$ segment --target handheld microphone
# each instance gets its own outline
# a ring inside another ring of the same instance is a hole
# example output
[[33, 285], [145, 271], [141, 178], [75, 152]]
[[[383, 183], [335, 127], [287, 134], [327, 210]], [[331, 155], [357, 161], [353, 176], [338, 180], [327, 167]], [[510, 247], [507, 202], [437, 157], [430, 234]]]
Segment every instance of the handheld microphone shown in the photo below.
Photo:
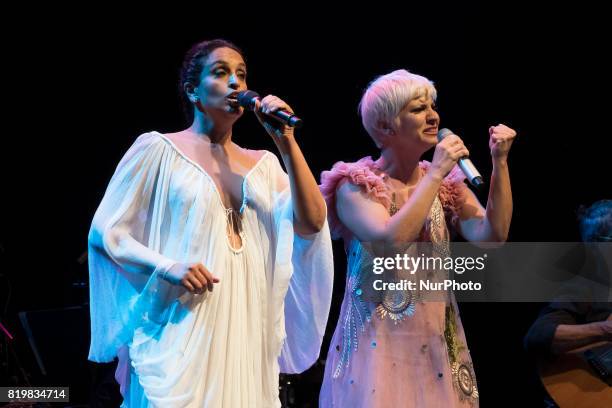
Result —
[[[286, 125], [292, 127], [299, 128], [303, 125], [303, 121], [298, 117], [294, 114], [284, 109], [281, 109], [274, 112], [265, 115], [272, 117]], [[250, 110], [255, 110], [256, 102], [257, 100], [261, 100], [259, 94], [253, 91], [248, 90], [246, 91], [242, 91], [238, 93], [237, 98], [238, 104], [243, 107]]]
[[[466, 156], [458, 160], [458, 164], [460, 168], [472, 186], [477, 188], [481, 188], [485, 184], [483, 179], [481, 175], [476, 168], [470, 159]], [[444, 129], [440, 129], [437, 135], [439, 141], [443, 140], [447, 136], [454, 134], [452, 131], [446, 128], [442, 128]]]

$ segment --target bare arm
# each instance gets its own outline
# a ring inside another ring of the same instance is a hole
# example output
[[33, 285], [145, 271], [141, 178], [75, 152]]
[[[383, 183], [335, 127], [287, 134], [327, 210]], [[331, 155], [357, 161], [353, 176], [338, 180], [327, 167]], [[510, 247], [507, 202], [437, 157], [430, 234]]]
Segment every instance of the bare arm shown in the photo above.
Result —
[[470, 190], [460, 218], [459, 229], [464, 238], [473, 242], [502, 242], [507, 239], [513, 210], [513, 204], [511, 187], [507, 161], [508, 153], [513, 140], [516, 135], [515, 131], [503, 125], [490, 128], [490, 145], [493, 162], [493, 169], [491, 177], [491, 184], [486, 209], [481, 206], [474, 194]]
[[612, 341], [612, 322], [609, 317], [606, 321], [575, 325], [562, 324], [557, 327], [551, 345], [551, 351], [556, 354], [560, 354], [578, 348], [602, 341]]
[[362, 241], [379, 242], [394, 246], [409, 242], [415, 241], [423, 226], [444, 177], [455, 164], [458, 158], [468, 154], [467, 150], [458, 137], [449, 136], [437, 145], [431, 168], [425, 176], [418, 184], [408, 200], [396, 214], [391, 216], [383, 205], [369, 200], [359, 187], [346, 182], [338, 189], [337, 198], [337, 211], [340, 219], [346, 227], [350, 230]]
[[391, 216], [383, 205], [369, 199], [359, 186], [344, 182], [338, 190], [336, 203], [338, 215], [343, 224], [356, 235], [359, 240], [365, 242], [378, 242], [393, 245], [414, 241], [422, 228], [441, 183], [441, 178], [428, 174], [419, 184], [408, 201], [395, 215]]
[[[288, 173], [294, 212], [294, 228], [300, 235], [307, 235], [320, 231], [324, 224], [326, 216], [326, 208], [325, 203], [314, 176], [307, 163], [299, 146], [296, 141], [291, 127], [272, 124], [273, 119], [268, 118], [256, 111], [257, 117], [272, 137], [279, 150]], [[282, 108], [291, 111], [290, 107], [277, 97], [269, 95], [264, 98], [258, 106], [265, 112], [271, 112]]]
[[297, 232], [303, 235], [315, 233], [321, 230], [324, 224], [326, 216], [326, 208], [324, 200], [313, 175], [293, 135], [277, 142], [278, 147], [289, 176], [292, 199], [294, 204], [294, 226]]

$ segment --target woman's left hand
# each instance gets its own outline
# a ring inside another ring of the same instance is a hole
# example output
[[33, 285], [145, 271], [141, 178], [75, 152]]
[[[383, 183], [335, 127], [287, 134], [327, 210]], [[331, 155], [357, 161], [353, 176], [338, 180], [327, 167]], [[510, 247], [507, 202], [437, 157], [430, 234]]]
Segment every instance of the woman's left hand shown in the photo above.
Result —
[[275, 141], [287, 137], [293, 137], [294, 129], [291, 127], [284, 124], [278, 120], [265, 114], [274, 112], [280, 109], [283, 109], [293, 113], [293, 111], [289, 105], [279, 98], [273, 95], [269, 95], [256, 102], [256, 108], [255, 113], [259, 121], [264, 127], [270, 136], [272, 136]]
[[506, 159], [514, 139], [517, 135], [516, 131], [502, 124], [490, 127], [489, 132], [490, 136], [489, 145], [492, 157], [495, 160], [502, 160]]

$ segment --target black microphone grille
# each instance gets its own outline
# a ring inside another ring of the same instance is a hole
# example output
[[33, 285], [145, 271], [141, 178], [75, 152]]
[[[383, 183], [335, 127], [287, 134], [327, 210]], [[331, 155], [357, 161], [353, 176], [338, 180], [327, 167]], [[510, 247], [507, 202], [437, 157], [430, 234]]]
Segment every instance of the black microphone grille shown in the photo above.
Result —
[[238, 93], [237, 98], [237, 100], [240, 106], [245, 107], [251, 107], [252, 103], [253, 103], [253, 99], [258, 98], [259, 98], [259, 94], [257, 92], [249, 90], [245, 90], [247, 91], [242, 91]]

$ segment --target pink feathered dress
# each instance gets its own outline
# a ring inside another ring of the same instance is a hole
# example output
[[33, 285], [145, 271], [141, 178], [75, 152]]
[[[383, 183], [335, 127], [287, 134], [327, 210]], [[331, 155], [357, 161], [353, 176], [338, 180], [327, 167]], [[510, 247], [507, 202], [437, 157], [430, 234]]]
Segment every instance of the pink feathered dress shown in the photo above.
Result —
[[[320, 407], [377, 408], [421, 407], [425, 408], [478, 407], [478, 392], [474, 373], [454, 295], [448, 292], [441, 300], [430, 301], [396, 291], [379, 293], [379, 300], [366, 295], [372, 269], [372, 257], [367, 244], [361, 242], [341, 223], [336, 212], [336, 192], [340, 182], [344, 179], [362, 188], [369, 198], [382, 204], [391, 212], [391, 196], [383, 179], [384, 175], [369, 156], [354, 163], [337, 162], [330, 171], [323, 172], [320, 187], [327, 203], [330, 228], [334, 237], [344, 239], [348, 263], [345, 293], [338, 322], [327, 355], [324, 380], [320, 394]], [[465, 200], [466, 187], [462, 173], [456, 166], [444, 180], [418, 240], [428, 244], [423, 248], [438, 248], [443, 255], [448, 250], [449, 234], [447, 224], [457, 224], [459, 211]], [[421, 177], [427, 172], [430, 162], [420, 162]], [[415, 257], [425, 249], [411, 247]]]

